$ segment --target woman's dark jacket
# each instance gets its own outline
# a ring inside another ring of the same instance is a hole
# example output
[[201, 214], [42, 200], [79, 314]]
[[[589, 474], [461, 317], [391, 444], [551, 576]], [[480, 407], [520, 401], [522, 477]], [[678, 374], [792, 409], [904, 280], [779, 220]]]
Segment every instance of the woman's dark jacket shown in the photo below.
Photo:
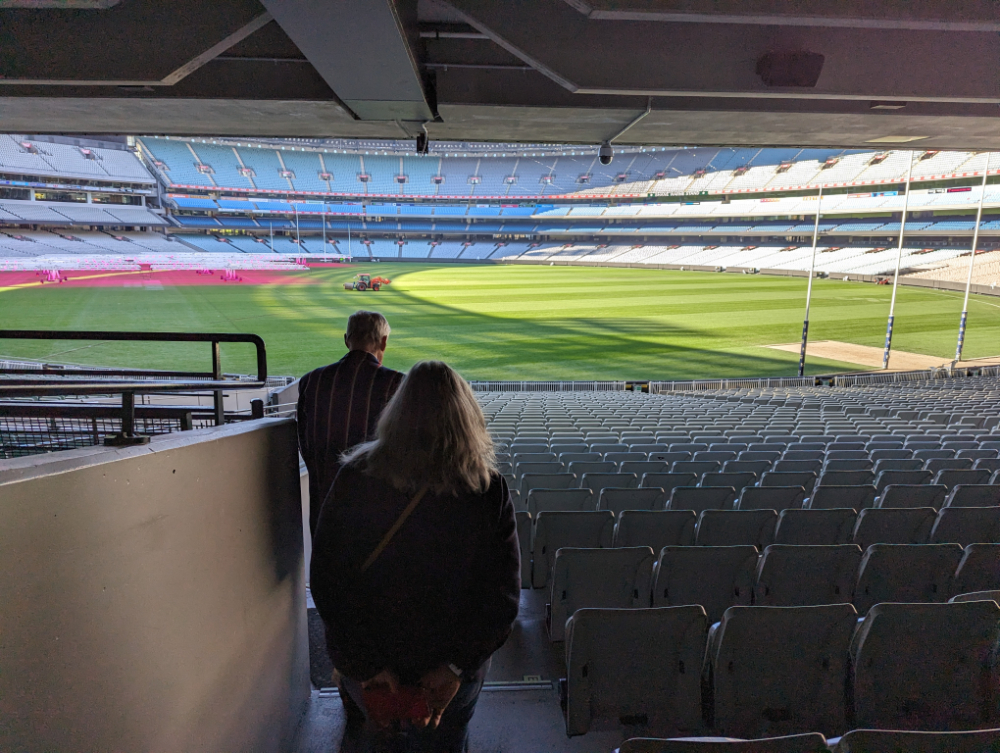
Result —
[[361, 575], [360, 568], [413, 497], [349, 465], [341, 469], [323, 506], [313, 543], [310, 579], [313, 599], [325, 624], [328, 647], [334, 666], [345, 676], [362, 681], [387, 668], [395, 671], [404, 683], [414, 683], [426, 672], [443, 664], [453, 664], [469, 675], [477, 670], [506, 641], [518, 612], [520, 589], [520, 563], [514, 511], [505, 479], [494, 473], [486, 493], [468, 493], [458, 497], [427, 493], [376, 561]]

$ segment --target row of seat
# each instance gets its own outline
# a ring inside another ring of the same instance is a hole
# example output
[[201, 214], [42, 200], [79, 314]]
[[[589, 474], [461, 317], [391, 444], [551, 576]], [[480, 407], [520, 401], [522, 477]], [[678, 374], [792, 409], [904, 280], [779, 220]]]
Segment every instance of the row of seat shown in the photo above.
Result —
[[751, 546], [761, 550], [770, 545], [833, 545], [854, 544], [865, 550], [876, 544], [915, 545], [947, 545], [1000, 544], [1000, 507], [984, 508], [914, 508], [867, 509], [857, 513], [851, 509], [817, 510], [785, 510], [779, 514], [772, 510], [737, 511], [707, 510], [696, 516], [693, 511], [623, 511], [617, 517], [610, 511], [586, 512], [541, 512], [534, 518], [528, 513], [517, 513], [517, 529], [521, 552], [522, 584], [524, 588], [543, 588], [548, 587], [557, 552], [563, 548], [609, 549], [640, 546], [659, 551], [664, 547], [711, 548], [741, 546]]
[[737, 606], [728, 608], [713, 629], [703, 607], [694, 605], [641, 609], [580, 609], [566, 626], [564, 702], [567, 735], [585, 735], [594, 719], [607, 719], [660, 735], [718, 735], [753, 738], [811, 732], [833, 737], [855, 728], [898, 730], [965, 730], [997, 727], [1000, 713], [997, 648], [1000, 643], [1000, 606], [993, 600], [933, 604], [885, 603], [874, 605], [861, 620], [852, 604], [799, 607]]

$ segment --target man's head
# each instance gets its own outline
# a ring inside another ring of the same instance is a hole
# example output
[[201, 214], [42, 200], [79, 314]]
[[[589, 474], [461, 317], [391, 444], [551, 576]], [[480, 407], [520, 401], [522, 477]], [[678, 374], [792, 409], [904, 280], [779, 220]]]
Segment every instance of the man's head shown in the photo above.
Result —
[[381, 364], [387, 344], [387, 340], [390, 333], [390, 327], [384, 316], [377, 312], [365, 311], [357, 311], [349, 317], [346, 332], [344, 338], [347, 348], [352, 351], [359, 350], [368, 352], [375, 356]]

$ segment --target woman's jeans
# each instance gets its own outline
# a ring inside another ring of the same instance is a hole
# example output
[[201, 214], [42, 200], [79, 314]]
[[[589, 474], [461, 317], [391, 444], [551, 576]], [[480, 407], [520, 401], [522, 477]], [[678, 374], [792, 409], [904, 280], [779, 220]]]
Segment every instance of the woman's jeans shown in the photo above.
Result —
[[[444, 712], [437, 728], [418, 728], [407, 725], [405, 729], [394, 724], [390, 728], [378, 729], [369, 719], [356, 739], [349, 739], [346, 734], [341, 751], [345, 753], [461, 753], [465, 751], [469, 725], [490, 663], [488, 661], [473, 677], [463, 681], [454, 697]], [[360, 708], [364, 709], [361, 683], [344, 676], [343, 687]]]

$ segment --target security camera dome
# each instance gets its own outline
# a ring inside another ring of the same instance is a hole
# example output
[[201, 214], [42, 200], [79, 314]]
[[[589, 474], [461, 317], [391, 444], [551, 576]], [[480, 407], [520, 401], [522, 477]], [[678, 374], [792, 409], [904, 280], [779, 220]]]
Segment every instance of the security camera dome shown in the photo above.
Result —
[[607, 142], [603, 142], [599, 149], [599, 160], [602, 165], [608, 165], [612, 162], [614, 154], [613, 147]]

